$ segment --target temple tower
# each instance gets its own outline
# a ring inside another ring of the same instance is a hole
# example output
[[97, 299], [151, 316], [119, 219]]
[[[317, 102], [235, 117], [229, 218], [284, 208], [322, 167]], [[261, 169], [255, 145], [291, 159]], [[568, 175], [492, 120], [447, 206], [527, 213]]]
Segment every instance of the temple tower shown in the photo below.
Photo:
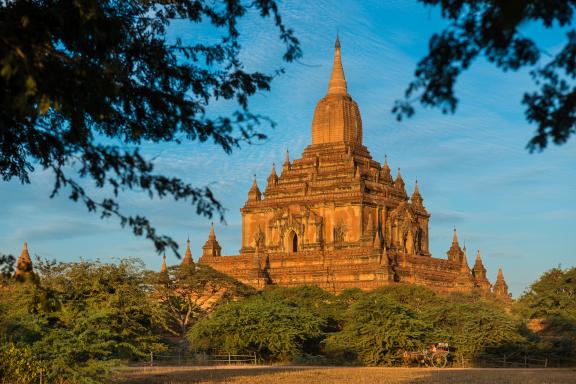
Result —
[[33, 265], [28, 251], [28, 247], [27, 242], [24, 242], [23, 250], [22, 250], [21, 254], [17, 260], [15, 272], [14, 276], [17, 280], [22, 281], [29, 279], [34, 277]]
[[193, 264], [194, 264], [190, 247], [190, 241], [188, 238], [187, 242], [185, 254], [183, 259], [181, 263], [181, 266], [189, 266]]
[[464, 257], [464, 253], [459, 244], [457, 234], [456, 227], [454, 227], [453, 234], [453, 238], [451, 246], [447, 253], [448, 259], [449, 260], [461, 264]]
[[210, 257], [221, 256], [221, 247], [218, 242], [214, 231], [214, 225], [212, 224], [208, 238], [204, 246], [203, 247], [203, 252], [202, 256], [206, 256]]
[[493, 293], [496, 298], [508, 304], [512, 302], [511, 296], [508, 291], [508, 287], [504, 279], [503, 275], [502, 268], [499, 268], [497, 278], [495, 283], [493, 287]]
[[480, 250], [478, 250], [474, 266], [472, 272], [474, 278], [475, 286], [481, 291], [484, 296], [490, 293], [491, 285], [486, 275], [486, 270], [483, 264], [481, 259]]
[[312, 127], [312, 145], [340, 142], [353, 146], [362, 144], [362, 123], [360, 113], [358, 106], [348, 93], [347, 86], [341, 59], [341, 48], [339, 39], [337, 37], [335, 45], [335, 50], [333, 67], [326, 96], [319, 101], [315, 109]]

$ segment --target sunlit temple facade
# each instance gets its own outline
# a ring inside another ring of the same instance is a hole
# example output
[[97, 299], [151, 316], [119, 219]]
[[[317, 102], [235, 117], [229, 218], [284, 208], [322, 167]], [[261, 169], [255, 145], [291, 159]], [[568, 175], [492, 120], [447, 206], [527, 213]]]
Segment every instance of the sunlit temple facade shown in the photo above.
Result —
[[242, 244], [239, 255], [223, 257], [213, 227], [199, 261], [254, 287], [261, 289], [268, 285], [295, 286], [309, 283], [336, 292], [349, 288], [371, 289], [398, 282], [424, 285], [438, 292], [468, 292], [476, 289], [485, 294], [493, 293], [504, 298], [510, 298], [501, 270], [494, 288], [488, 280], [479, 250], [472, 270], [468, 265], [465, 248], [461, 249], [455, 229], [447, 259], [432, 257], [429, 250], [429, 215], [416, 182], [414, 191], [408, 196], [399, 168], [393, 178], [386, 157], [382, 165], [372, 158], [362, 139], [363, 126], [359, 107], [349, 94], [342, 64], [340, 43], [337, 38], [333, 67], [326, 96], [317, 103], [312, 123], [312, 142], [304, 151], [300, 159], [291, 160], [288, 152], [279, 174], [273, 164], [264, 190], [259, 189], [255, 178], [249, 191], [247, 200], [242, 210]]

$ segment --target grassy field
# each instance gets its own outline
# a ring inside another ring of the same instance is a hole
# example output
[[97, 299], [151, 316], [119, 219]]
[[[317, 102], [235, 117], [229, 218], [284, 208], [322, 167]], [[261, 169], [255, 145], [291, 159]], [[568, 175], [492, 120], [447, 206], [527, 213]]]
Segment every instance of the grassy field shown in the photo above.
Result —
[[116, 377], [115, 383], [122, 384], [173, 384], [216, 383], [261, 384], [267, 383], [294, 384], [337, 383], [356, 384], [445, 384], [449, 383], [468, 384], [576, 384], [576, 369], [447, 369], [371, 368], [292, 367], [171, 367], [169, 368], [132, 368], [121, 371]]

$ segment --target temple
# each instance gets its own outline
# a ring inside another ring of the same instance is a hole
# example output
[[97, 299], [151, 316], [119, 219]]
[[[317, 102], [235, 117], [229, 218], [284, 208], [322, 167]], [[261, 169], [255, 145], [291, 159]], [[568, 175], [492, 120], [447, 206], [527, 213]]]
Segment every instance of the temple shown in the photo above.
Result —
[[20, 256], [16, 261], [16, 266], [15, 270], [14, 277], [17, 281], [26, 281], [30, 280], [34, 281], [35, 275], [33, 269], [32, 261], [28, 250], [28, 246], [27, 242], [24, 242], [23, 249]]
[[[337, 38], [333, 68], [326, 95], [316, 104], [311, 131], [311, 144], [305, 148], [301, 158], [291, 160], [288, 151], [279, 175], [274, 164], [263, 191], [259, 188], [255, 177], [242, 210], [242, 243], [239, 256], [222, 256], [213, 225], [199, 261], [258, 289], [271, 285], [295, 286], [309, 283], [336, 293], [349, 288], [368, 290], [398, 282], [424, 285], [438, 292], [466, 292], [477, 290], [486, 295], [493, 291], [478, 251], [473, 269], [469, 268], [465, 250], [460, 247], [455, 229], [447, 259], [432, 257], [429, 250], [429, 215], [417, 182], [411, 196], [407, 194], [400, 170], [393, 177], [386, 157], [382, 165], [374, 160], [362, 140], [363, 128], [359, 107], [349, 93], [341, 58], [341, 46]], [[499, 295], [509, 297], [506, 285], [500, 273], [497, 287]], [[183, 264], [192, 262], [188, 244]]]

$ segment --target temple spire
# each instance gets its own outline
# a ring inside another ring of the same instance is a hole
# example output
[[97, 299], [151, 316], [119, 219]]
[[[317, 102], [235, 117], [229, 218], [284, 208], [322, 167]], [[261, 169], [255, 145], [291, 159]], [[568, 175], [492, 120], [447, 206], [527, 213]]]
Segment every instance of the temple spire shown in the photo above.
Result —
[[165, 252], [163, 255], [163, 259], [161, 267], [161, 271], [159, 272], [163, 273], [167, 273], [167, 269], [166, 258]]
[[343, 68], [341, 60], [340, 43], [338, 35], [336, 38], [334, 59], [333, 68], [329, 84], [327, 95], [347, 95], [347, 86]]
[[392, 179], [390, 168], [388, 162], [387, 155], [385, 155], [384, 163], [382, 167], [382, 179], [383, 179], [389, 182], [393, 180]]
[[463, 248], [462, 265], [462, 270], [468, 273], [470, 273], [470, 271], [467, 260], [467, 251], [465, 243]]
[[16, 263], [16, 267], [14, 276], [18, 280], [25, 280], [30, 277], [34, 275], [32, 263], [28, 250], [27, 242], [24, 242], [23, 249], [21, 254]]
[[418, 180], [416, 180], [415, 183], [415, 185], [413, 193], [411, 197], [412, 203], [416, 204], [418, 206], [422, 207], [423, 201], [423, 199], [419, 191]]
[[[460, 247], [457, 236], [456, 228], [454, 225], [453, 234], [453, 238], [451, 246], [447, 253], [448, 257], [448, 259], [455, 262], [461, 263], [464, 261], [462, 260], [466, 258], [466, 253]], [[465, 260], [464, 263], [466, 263], [467, 264]]]
[[398, 168], [396, 178], [394, 182], [395, 187], [402, 192], [406, 198], [405, 184], [401, 175], [400, 168]]
[[207, 257], [212, 257], [221, 256], [221, 247], [217, 241], [214, 228], [214, 224], [212, 223], [208, 238], [203, 248], [202, 258]]
[[493, 287], [493, 293], [496, 298], [503, 301], [507, 304], [510, 304], [512, 300], [510, 295], [508, 291], [508, 287], [504, 279], [502, 268], [499, 268], [497, 278], [495, 283]]
[[253, 182], [248, 194], [248, 200], [251, 201], [260, 201], [261, 199], [261, 192], [258, 187], [256, 177], [256, 175], [254, 175]]
[[183, 266], [188, 266], [193, 264], [192, 254], [191, 252], [190, 245], [190, 241], [191, 240], [187, 239], [187, 244], [185, 254], [181, 264]]

